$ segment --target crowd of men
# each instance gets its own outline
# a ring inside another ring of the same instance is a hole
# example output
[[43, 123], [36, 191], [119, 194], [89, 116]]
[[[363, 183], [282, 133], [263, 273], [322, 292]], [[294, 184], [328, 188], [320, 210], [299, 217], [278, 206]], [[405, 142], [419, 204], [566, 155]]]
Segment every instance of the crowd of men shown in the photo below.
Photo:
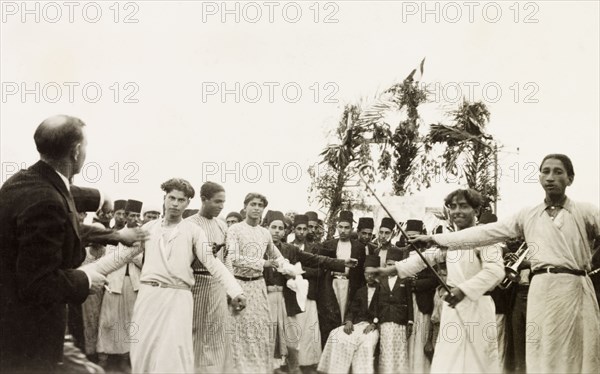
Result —
[[[261, 193], [248, 193], [238, 211], [222, 216], [226, 195], [224, 186], [208, 181], [199, 188], [200, 206], [190, 209], [197, 192], [186, 179], [172, 177], [159, 186], [165, 194], [162, 202], [143, 202], [133, 199], [112, 200], [97, 190], [70, 184], [86, 159], [85, 123], [74, 117], [54, 116], [41, 123], [33, 136], [41, 161], [7, 180], [0, 190], [0, 328], [0, 369], [4, 372], [93, 372], [280, 373], [595, 372], [600, 372], [600, 315], [593, 269], [599, 267], [600, 215], [597, 207], [571, 200], [564, 192], [574, 181], [574, 168], [568, 156], [552, 153], [541, 161], [540, 182], [545, 192], [544, 201], [500, 222], [485, 208], [483, 196], [470, 188], [451, 191], [443, 201], [449, 219], [428, 232], [420, 216], [400, 223], [388, 216], [378, 222], [343, 209], [336, 218], [334, 238], [325, 238], [326, 225], [314, 210], [302, 214], [271, 206]], [[507, 285], [505, 267], [514, 264], [515, 275]], [[87, 212], [96, 212], [91, 224], [84, 223]]]

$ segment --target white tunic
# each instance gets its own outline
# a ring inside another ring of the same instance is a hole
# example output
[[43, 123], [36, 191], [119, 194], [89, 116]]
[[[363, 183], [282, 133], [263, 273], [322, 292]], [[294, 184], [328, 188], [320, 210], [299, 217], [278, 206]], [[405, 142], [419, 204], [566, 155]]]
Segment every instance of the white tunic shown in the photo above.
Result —
[[[130, 335], [131, 348], [132, 372], [181, 372], [190, 373], [194, 372], [194, 356], [192, 340], [192, 326], [193, 304], [190, 288], [194, 282], [191, 266], [195, 254], [213, 276], [223, 284], [228, 295], [234, 298], [242, 293], [242, 289], [232, 275], [220, 261], [214, 258], [211, 247], [202, 229], [193, 223], [184, 220], [169, 231], [165, 231], [162, 227], [163, 220], [153, 220], [142, 227], [150, 232], [150, 239], [145, 242], [145, 262], [142, 269], [140, 290], [134, 309], [132, 321], [136, 326]], [[144, 250], [144, 245], [130, 248], [120, 245], [118, 251], [84, 267], [91, 268], [103, 274], [107, 274], [123, 265], [129, 257], [135, 256]], [[143, 283], [146, 281], [153, 281], [180, 288], [172, 288], [154, 287]]]
[[[490, 296], [483, 295], [494, 287], [505, 277], [501, 246], [476, 247], [474, 251], [468, 250], [444, 251], [438, 248], [427, 249], [423, 254], [431, 264], [446, 261], [448, 273], [447, 283], [451, 288], [459, 287], [466, 297], [453, 309], [445, 302], [441, 316], [439, 340], [436, 346], [430, 372], [449, 373], [479, 372], [496, 373], [500, 371], [498, 360], [497, 335], [495, 321], [495, 306]], [[403, 278], [414, 276], [425, 268], [425, 264], [419, 256], [412, 256], [395, 264], [399, 276]]]

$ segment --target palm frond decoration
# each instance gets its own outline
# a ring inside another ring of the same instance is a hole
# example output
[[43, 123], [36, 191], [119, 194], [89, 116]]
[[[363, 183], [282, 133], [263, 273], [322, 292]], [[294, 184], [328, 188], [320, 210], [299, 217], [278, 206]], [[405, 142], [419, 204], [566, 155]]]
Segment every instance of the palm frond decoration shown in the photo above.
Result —
[[[439, 166], [452, 175], [463, 179], [469, 188], [475, 189], [484, 195], [488, 204], [497, 200], [497, 190], [494, 172], [494, 156], [497, 151], [497, 145], [492, 136], [486, 133], [486, 126], [490, 118], [490, 114], [485, 104], [479, 102], [471, 103], [464, 100], [458, 109], [450, 112], [453, 122], [452, 126], [439, 123], [430, 125], [430, 131], [425, 138], [426, 148], [430, 150], [433, 144], [443, 144], [445, 148]], [[428, 162], [437, 163], [433, 159]]]

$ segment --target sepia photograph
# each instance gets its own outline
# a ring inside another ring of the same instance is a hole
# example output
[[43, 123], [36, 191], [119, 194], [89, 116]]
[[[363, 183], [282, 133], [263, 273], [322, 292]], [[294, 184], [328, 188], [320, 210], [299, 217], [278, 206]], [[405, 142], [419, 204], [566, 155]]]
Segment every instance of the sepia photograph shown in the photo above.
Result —
[[599, 373], [600, 361], [600, 2], [593, 0], [555, 1], [395, 1], [391, 0], [201, 1], [186, 0], [0, 1], [0, 373], [223, 373], [230, 374], [509, 373]]

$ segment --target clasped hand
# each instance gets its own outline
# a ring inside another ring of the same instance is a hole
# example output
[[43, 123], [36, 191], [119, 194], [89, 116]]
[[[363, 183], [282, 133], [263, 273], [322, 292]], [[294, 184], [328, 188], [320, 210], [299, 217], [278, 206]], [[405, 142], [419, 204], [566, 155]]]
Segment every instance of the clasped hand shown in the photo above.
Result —
[[120, 238], [119, 236], [119, 241], [125, 245], [130, 247], [134, 245], [135, 242], [139, 242], [148, 240], [150, 236], [149, 232], [143, 229], [139, 228], [127, 228], [119, 232]]
[[448, 303], [450, 307], [455, 308], [458, 303], [459, 303], [464, 299], [465, 295], [461, 289], [457, 287], [455, 287], [451, 289], [451, 293], [446, 295], [443, 299]]
[[271, 260], [265, 260], [265, 262], [263, 266], [265, 268], [278, 268], [278, 266], [279, 266], [277, 261], [273, 259], [269, 259]]
[[245, 308], [247, 302], [246, 297], [242, 294], [241, 294], [231, 300], [231, 304], [233, 309], [235, 312], [239, 312]]

